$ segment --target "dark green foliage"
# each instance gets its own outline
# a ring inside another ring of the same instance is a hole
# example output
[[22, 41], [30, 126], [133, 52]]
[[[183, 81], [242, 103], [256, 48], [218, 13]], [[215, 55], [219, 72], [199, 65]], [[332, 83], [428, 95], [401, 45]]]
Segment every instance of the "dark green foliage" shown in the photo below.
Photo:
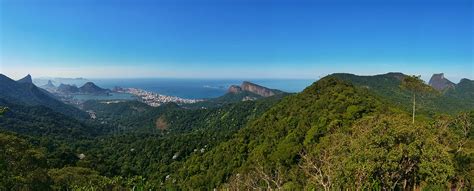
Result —
[[263, 99], [255, 102], [251, 101], [227, 105], [221, 108], [188, 110], [178, 109], [169, 110], [160, 116], [167, 124], [167, 129], [157, 129], [155, 134], [130, 133], [101, 138], [96, 143], [97, 147], [93, 146], [89, 147], [84, 153], [88, 156], [77, 164], [81, 166], [93, 168], [105, 175], [110, 176], [118, 175], [128, 177], [139, 175], [144, 175], [159, 182], [164, 182], [167, 175], [173, 174], [190, 155], [200, 153], [205, 153], [220, 143], [231, 138], [231, 136], [249, 121], [257, 117], [279, 100], [275, 99]]
[[[208, 152], [191, 156], [173, 177], [179, 180], [179, 185], [167, 181], [168, 186], [177, 186], [183, 189], [212, 189], [218, 187], [235, 189], [270, 188], [282, 189], [325, 188], [329, 190], [337, 188], [363, 189], [399, 189], [415, 187], [438, 188], [445, 189], [455, 184], [459, 187], [469, 188], [472, 171], [466, 165], [470, 166], [472, 155], [457, 156], [449, 152], [453, 147], [441, 142], [445, 137], [439, 127], [431, 127], [429, 118], [421, 117], [416, 126], [412, 126], [408, 114], [380, 100], [364, 87], [359, 88], [332, 77], [327, 77], [310, 86], [298, 95], [288, 97], [242, 129], [230, 140], [221, 144]], [[310, 157], [303, 153], [308, 153], [315, 158], [313, 164], [319, 164], [324, 171], [323, 184], [310, 177], [319, 171], [304, 170], [305, 163], [314, 159], [303, 160], [304, 157]], [[466, 144], [472, 146], [472, 139], [465, 138]], [[445, 134], [452, 135], [452, 129], [448, 129]], [[446, 119], [451, 124], [453, 119]]]
[[48, 164], [51, 158], [46, 157], [47, 153], [46, 148], [29, 143], [28, 139], [21, 138], [13, 134], [0, 132], [0, 190], [129, 190], [134, 189], [138, 190], [153, 189], [154, 187], [147, 183], [146, 179], [140, 176], [136, 176], [128, 178], [118, 177], [113, 177], [109, 178], [98, 174], [98, 172], [88, 168], [76, 167], [51, 168]]
[[128, 101], [116, 103], [111, 103], [107, 104], [106, 102], [98, 101], [88, 101], [83, 104], [83, 109], [87, 111], [92, 111], [96, 113], [96, 117], [95, 121], [103, 124], [107, 124], [113, 127], [112, 129], [113, 133], [117, 133], [130, 130], [137, 131], [154, 132], [156, 119], [164, 112], [172, 112], [170, 111], [180, 108], [175, 104], [171, 103], [158, 107], [152, 107], [140, 102], [136, 101]]
[[29, 106], [14, 104], [8, 102], [0, 98], [0, 105], [8, 107], [8, 111], [0, 119], [0, 128], [11, 131], [27, 135], [44, 136], [48, 136], [52, 138], [67, 139], [78, 139], [98, 135], [105, 130], [104, 128], [97, 126], [87, 125], [75, 119], [56, 112], [44, 106]]
[[[189, 108], [214, 108], [224, 106], [233, 103], [238, 103], [243, 101], [263, 99], [264, 97], [260, 95], [247, 91], [240, 91], [242, 92], [234, 93], [226, 93], [225, 95], [215, 98], [191, 104], [187, 104], [182, 107]], [[276, 94], [270, 97], [264, 98], [267, 99], [272, 99], [277, 100], [281, 99], [286, 96], [291, 95], [290, 93], [286, 93], [278, 90], [271, 90], [277, 93]]]
[[43, 190], [49, 187], [49, 179], [43, 175], [48, 171], [45, 168], [47, 163], [44, 149], [32, 147], [26, 140], [19, 138], [12, 134], [2, 133], [0, 131], [0, 190], [27, 190], [36, 189]]
[[[301, 173], [293, 171], [297, 167], [298, 155], [305, 145], [318, 142], [319, 138], [330, 132], [340, 128], [345, 129], [356, 119], [381, 108], [380, 103], [363, 90], [356, 88], [333, 77], [324, 79], [307, 88], [300, 94], [287, 97], [245, 128], [240, 131], [229, 141], [220, 145], [202, 156], [198, 155], [193, 156], [186, 162], [177, 175], [187, 189], [196, 188], [211, 189], [227, 181], [231, 174], [237, 171], [250, 171], [260, 166], [266, 173], [278, 176], [274, 173], [287, 174], [282, 182], [293, 184], [302, 184], [300, 177]], [[271, 172], [271, 169], [278, 169], [278, 172]], [[274, 188], [282, 185], [269, 185]]]

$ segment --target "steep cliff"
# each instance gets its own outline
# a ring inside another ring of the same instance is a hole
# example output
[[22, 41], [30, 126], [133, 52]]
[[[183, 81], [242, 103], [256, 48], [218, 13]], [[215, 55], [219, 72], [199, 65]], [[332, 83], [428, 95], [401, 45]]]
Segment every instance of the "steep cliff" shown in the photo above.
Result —
[[455, 84], [447, 79], [445, 78], [443, 73], [438, 73], [440, 74], [433, 74], [429, 82], [430, 87], [431, 86], [437, 90], [442, 91], [447, 89], [454, 88], [455, 86]]

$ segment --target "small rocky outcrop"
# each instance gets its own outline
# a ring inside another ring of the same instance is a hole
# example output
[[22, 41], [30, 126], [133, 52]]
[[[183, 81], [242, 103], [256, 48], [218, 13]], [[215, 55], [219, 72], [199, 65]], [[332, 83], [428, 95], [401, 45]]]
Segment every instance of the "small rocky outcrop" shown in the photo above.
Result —
[[231, 85], [228, 90], [229, 93], [238, 93], [242, 92], [242, 88], [239, 86], [235, 85]]

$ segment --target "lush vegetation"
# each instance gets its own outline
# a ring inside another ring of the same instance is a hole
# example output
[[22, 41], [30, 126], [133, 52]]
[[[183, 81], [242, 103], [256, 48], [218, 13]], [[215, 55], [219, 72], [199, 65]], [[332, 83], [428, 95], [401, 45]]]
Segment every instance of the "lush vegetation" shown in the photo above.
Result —
[[[243, 189], [336, 190], [406, 190], [410, 189], [433, 190], [446, 190], [451, 188], [470, 190], [474, 188], [474, 134], [472, 126], [474, 122], [474, 107], [465, 101], [472, 99], [471, 80], [458, 84], [456, 89], [443, 92], [434, 92], [419, 80], [410, 81], [409, 85], [404, 83], [405, 75], [393, 74], [371, 77], [361, 77], [343, 74], [338, 74], [319, 80], [299, 94], [274, 96], [253, 101], [221, 101], [204, 108], [192, 106], [170, 104], [155, 108], [136, 102], [107, 103], [98, 101], [85, 102], [83, 109], [95, 113], [97, 118], [88, 120], [75, 119], [57, 112], [48, 107], [24, 105], [1, 99], [0, 118], [0, 190], [160, 190], [165, 189], [178, 190]], [[412, 112], [414, 92], [416, 96], [416, 114], [413, 123]], [[419, 93], [408, 87], [421, 87], [425, 93]], [[443, 109], [446, 103], [454, 104]]]
[[10, 103], [0, 97], [0, 105], [8, 108], [8, 112], [5, 113], [3, 117], [0, 118], [0, 128], [25, 135], [40, 136], [46, 136], [55, 139], [74, 139], [78, 140], [84, 138], [98, 135], [107, 131], [108, 127], [91, 122], [83, 121], [65, 115], [57, 112], [47, 107], [39, 105], [32, 106]]
[[[443, 92], [437, 92], [429, 86], [421, 83], [419, 89], [424, 89], [424, 93], [417, 96], [419, 98], [416, 106], [418, 111], [426, 115], [433, 116], [438, 113], [451, 114], [455, 114], [459, 112], [471, 110], [474, 108], [474, 83], [472, 80], [464, 79], [452, 89], [449, 89]], [[403, 86], [404, 77], [410, 77], [401, 73], [390, 73], [386, 74], [373, 76], [359, 76], [351, 74], [335, 74], [331, 75], [338, 78], [369, 90], [377, 96], [387, 101], [391, 104], [408, 111], [412, 110], [411, 104], [413, 101], [413, 92]]]
[[[138, 102], [128, 102], [110, 103], [95, 101], [86, 102], [83, 106], [84, 110], [95, 111], [97, 119], [89, 121], [79, 121], [52, 111], [48, 108], [39, 106], [31, 107], [23, 106], [2, 102], [8, 108], [0, 119], [3, 129], [29, 136], [21, 136], [9, 133], [0, 134], [9, 143], [22, 142], [23, 146], [16, 144], [17, 149], [7, 144], [1, 150], [12, 152], [22, 157], [29, 157], [29, 150], [38, 151], [40, 159], [25, 161], [25, 163], [43, 164], [35, 167], [43, 172], [36, 175], [45, 178], [41, 183], [45, 188], [62, 189], [111, 189], [132, 188], [138, 186], [142, 188], [159, 188], [158, 180], [165, 180], [166, 176], [174, 172], [192, 153], [205, 152], [220, 143], [229, 139], [233, 133], [237, 131], [249, 121], [257, 117], [277, 102], [279, 98], [269, 98], [256, 101], [251, 101], [225, 105], [217, 108], [203, 109], [181, 109], [175, 103], [156, 108], [150, 107]], [[19, 187], [14, 183], [18, 180], [12, 180], [3, 188], [14, 189], [32, 189], [38, 184], [26, 179]], [[34, 175], [22, 174], [4, 174], [9, 178], [29, 176]], [[0, 159], [8, 159], [9, 153], [3, 152]], [[74, 136], [71, 130], [82, 132], [81, 136]], [[11, 172], [22, 173], [18, 169]], [[42, 129], [50, 129], [47, 131], [39, 131]], [[4, 164], [10, 164], [8, 160]], [[17, 158], [11, 160], [21, 160]]]

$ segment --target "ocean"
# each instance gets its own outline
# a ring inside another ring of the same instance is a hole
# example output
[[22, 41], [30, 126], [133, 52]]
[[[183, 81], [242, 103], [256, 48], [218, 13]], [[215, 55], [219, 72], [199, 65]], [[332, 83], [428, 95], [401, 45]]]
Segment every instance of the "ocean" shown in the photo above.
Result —
[[[74, 84], [80, 87], [86, 82], [91, 81], [100, 87], [111, 89], [117, 86], [125, 88], [137, 88], [165, 95], [174, 96], [191, 99], [214, 98], [224, 95], [230, 85], [239, 85], [244, 81], [249, 81], [253, 83], [273, 89], [278, 89], [287, 92], [293, 93], [302, 91], [305, 88], [313, 83], [317, 79], [247, 79], [243, 80], [235, 79], [182, 79], [160, 78], [150, 78], [146, 79], [51, 79], [54, 85], [58, 86], [61, 83], [70, 84]], [[47, 83], [47, 79], [35, 79], [34, 83], [40, 86]]]

